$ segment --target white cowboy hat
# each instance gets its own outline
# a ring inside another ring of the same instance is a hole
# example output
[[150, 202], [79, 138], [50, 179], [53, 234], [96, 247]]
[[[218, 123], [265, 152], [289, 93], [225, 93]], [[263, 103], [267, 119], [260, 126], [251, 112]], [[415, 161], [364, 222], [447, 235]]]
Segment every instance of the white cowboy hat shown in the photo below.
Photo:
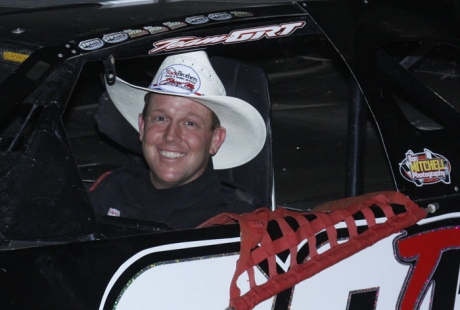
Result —
[[216, 114], [222, 127], [226, 128], [226, 139], [217, 153], [213, 157], [213, 164], [215, 169], [227, 169], [242, 165], [254, 158], [263, 148], [266, 138], [266, 125], [261, 115], [252, 105], [240, 99], [227, 96], [223, 85], [210, 63], [205, 51], [197, 51], [188, 53], [173, 55], [166, 58], [158, 70], [152, 82], [148, 88], [136, 86], [128, 83], [117, 77], [113, 85], [106, 84], [108, 93], [114, 104], [120, 112], [133, 127], [138, 131], [138, 115], [142, 112], [144, 105], [144, 97], [147, 92], [159, 93], [189, 98], [207, 107]]

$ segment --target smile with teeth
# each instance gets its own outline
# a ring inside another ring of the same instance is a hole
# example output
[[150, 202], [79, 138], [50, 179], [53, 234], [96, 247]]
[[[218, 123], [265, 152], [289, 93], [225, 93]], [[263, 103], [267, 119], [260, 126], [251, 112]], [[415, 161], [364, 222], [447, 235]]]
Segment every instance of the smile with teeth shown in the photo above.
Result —
[[185, 153], [175, 152], [169, 151], [159, 150], [159, 153], [163, 156], [169, 158], [180, 158], [186, 155]]

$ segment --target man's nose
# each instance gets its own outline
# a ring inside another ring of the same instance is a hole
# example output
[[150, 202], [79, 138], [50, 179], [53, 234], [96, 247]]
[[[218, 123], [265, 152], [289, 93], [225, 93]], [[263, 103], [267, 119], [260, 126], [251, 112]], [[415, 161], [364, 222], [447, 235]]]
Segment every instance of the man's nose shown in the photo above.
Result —
[[173, 143], [181, 140], [180, 132], [180, 126], [174, 122], [171, 122], [167, 127], [164, 133], [164, 137], [163, 135], [164, 140], [170, 143]]

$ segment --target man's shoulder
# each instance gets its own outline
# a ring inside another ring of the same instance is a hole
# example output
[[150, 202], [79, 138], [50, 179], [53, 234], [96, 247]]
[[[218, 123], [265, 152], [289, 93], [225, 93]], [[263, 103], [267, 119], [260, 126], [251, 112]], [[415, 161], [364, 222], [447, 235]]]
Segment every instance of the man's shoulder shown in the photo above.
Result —
[[255, 194], [251, 193], [248, 189], [240, 185], [233, 182], [229, 183], [230, 182], [221, 182], [222, 187], [222, 191], [227, 197], [229, 205], [244, 207], [245, 211], [254, 209], [261, 206], [261, 202], [259, 198]]
[[234, 186], [234, 184], [230, 185], [222, 182], [221, 190], [219, 195], [221, 198], [220, 202], [214, 205], [206, 210], [202, 210], [201, 213], [202, 215], [199, 222], [196, 223], [196, 226], [217, 215], [223, 213], [231, 213], [238, 214], [249, 213], [261, 207], [261, 203], [257, 196], [244, 189], [240, 188]]
[[[131, 167], [122, 168], [107, 172], [101, 175], [89, 190], [89, 197], [96, 213], [104, 215], [111, 215], [120, 216], [120, 213], [125, 214], [133, 204], [133, 197], [143, 185], [144, 183], [148, 182], [148, 169], [136, 166], [129, 166]], [[112, 212], [115, 212], [119, 214], [113, 214]]]
[[122, 187], [126, 184], [130, 184], [131, 182], [135, 182], [143, 179], [148, 176], [148, 169], [140, 165], [131, 166], [108, 171], [102, 174], [91, 187], [88, 192], [93, 192], [108, 188], [114, 189], [118, 187]]
[[257, 203], [258, 199], [256, 196], [242, 189], [238, 188], [231, 187], [225, 184], [223, 184], [223, 190], [226, 194], [227, 195], [233, 199], [238, 201], [242, 201], [246, 202], [250, 204], [254, 204]]

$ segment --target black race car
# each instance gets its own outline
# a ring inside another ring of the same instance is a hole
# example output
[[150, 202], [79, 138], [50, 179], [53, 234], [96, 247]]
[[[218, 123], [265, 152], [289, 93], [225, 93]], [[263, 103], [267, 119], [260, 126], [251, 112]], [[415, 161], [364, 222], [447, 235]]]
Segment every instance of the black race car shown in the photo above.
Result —
[[[430, 4], [413, 1], [368, 1], [240, 2], [164, 1], [48, 2], [7, 2], [0, 4], [0, 292], [1, 309], [153, 309], [346, 309], [350, 310], [391, 309], [460, 309], [458, 298], [460, 249], [459, 178], [460, 168], [460, 58], [459, 7], [456, 1], [437, 1]], [[233, 182], [255, 193], [266, 207], [248, 215], [220, 215], [196, 229], [172, 230], [164, 223], [95, 215], [87, 193], [101, 174], [142, 160], [137, 149], [137, 132], [127, 125], [106, 94], [103, 80], [112, 83], [117, 75], [134, 84], [148, 85], [153, 73], [145, 69], [157, 67], [168, 54], [205, 49], [229, 94], [254, 103], [268, 125], [267, 140], [261, 153], [245, 166], [219, 172], [223, 181]]]

